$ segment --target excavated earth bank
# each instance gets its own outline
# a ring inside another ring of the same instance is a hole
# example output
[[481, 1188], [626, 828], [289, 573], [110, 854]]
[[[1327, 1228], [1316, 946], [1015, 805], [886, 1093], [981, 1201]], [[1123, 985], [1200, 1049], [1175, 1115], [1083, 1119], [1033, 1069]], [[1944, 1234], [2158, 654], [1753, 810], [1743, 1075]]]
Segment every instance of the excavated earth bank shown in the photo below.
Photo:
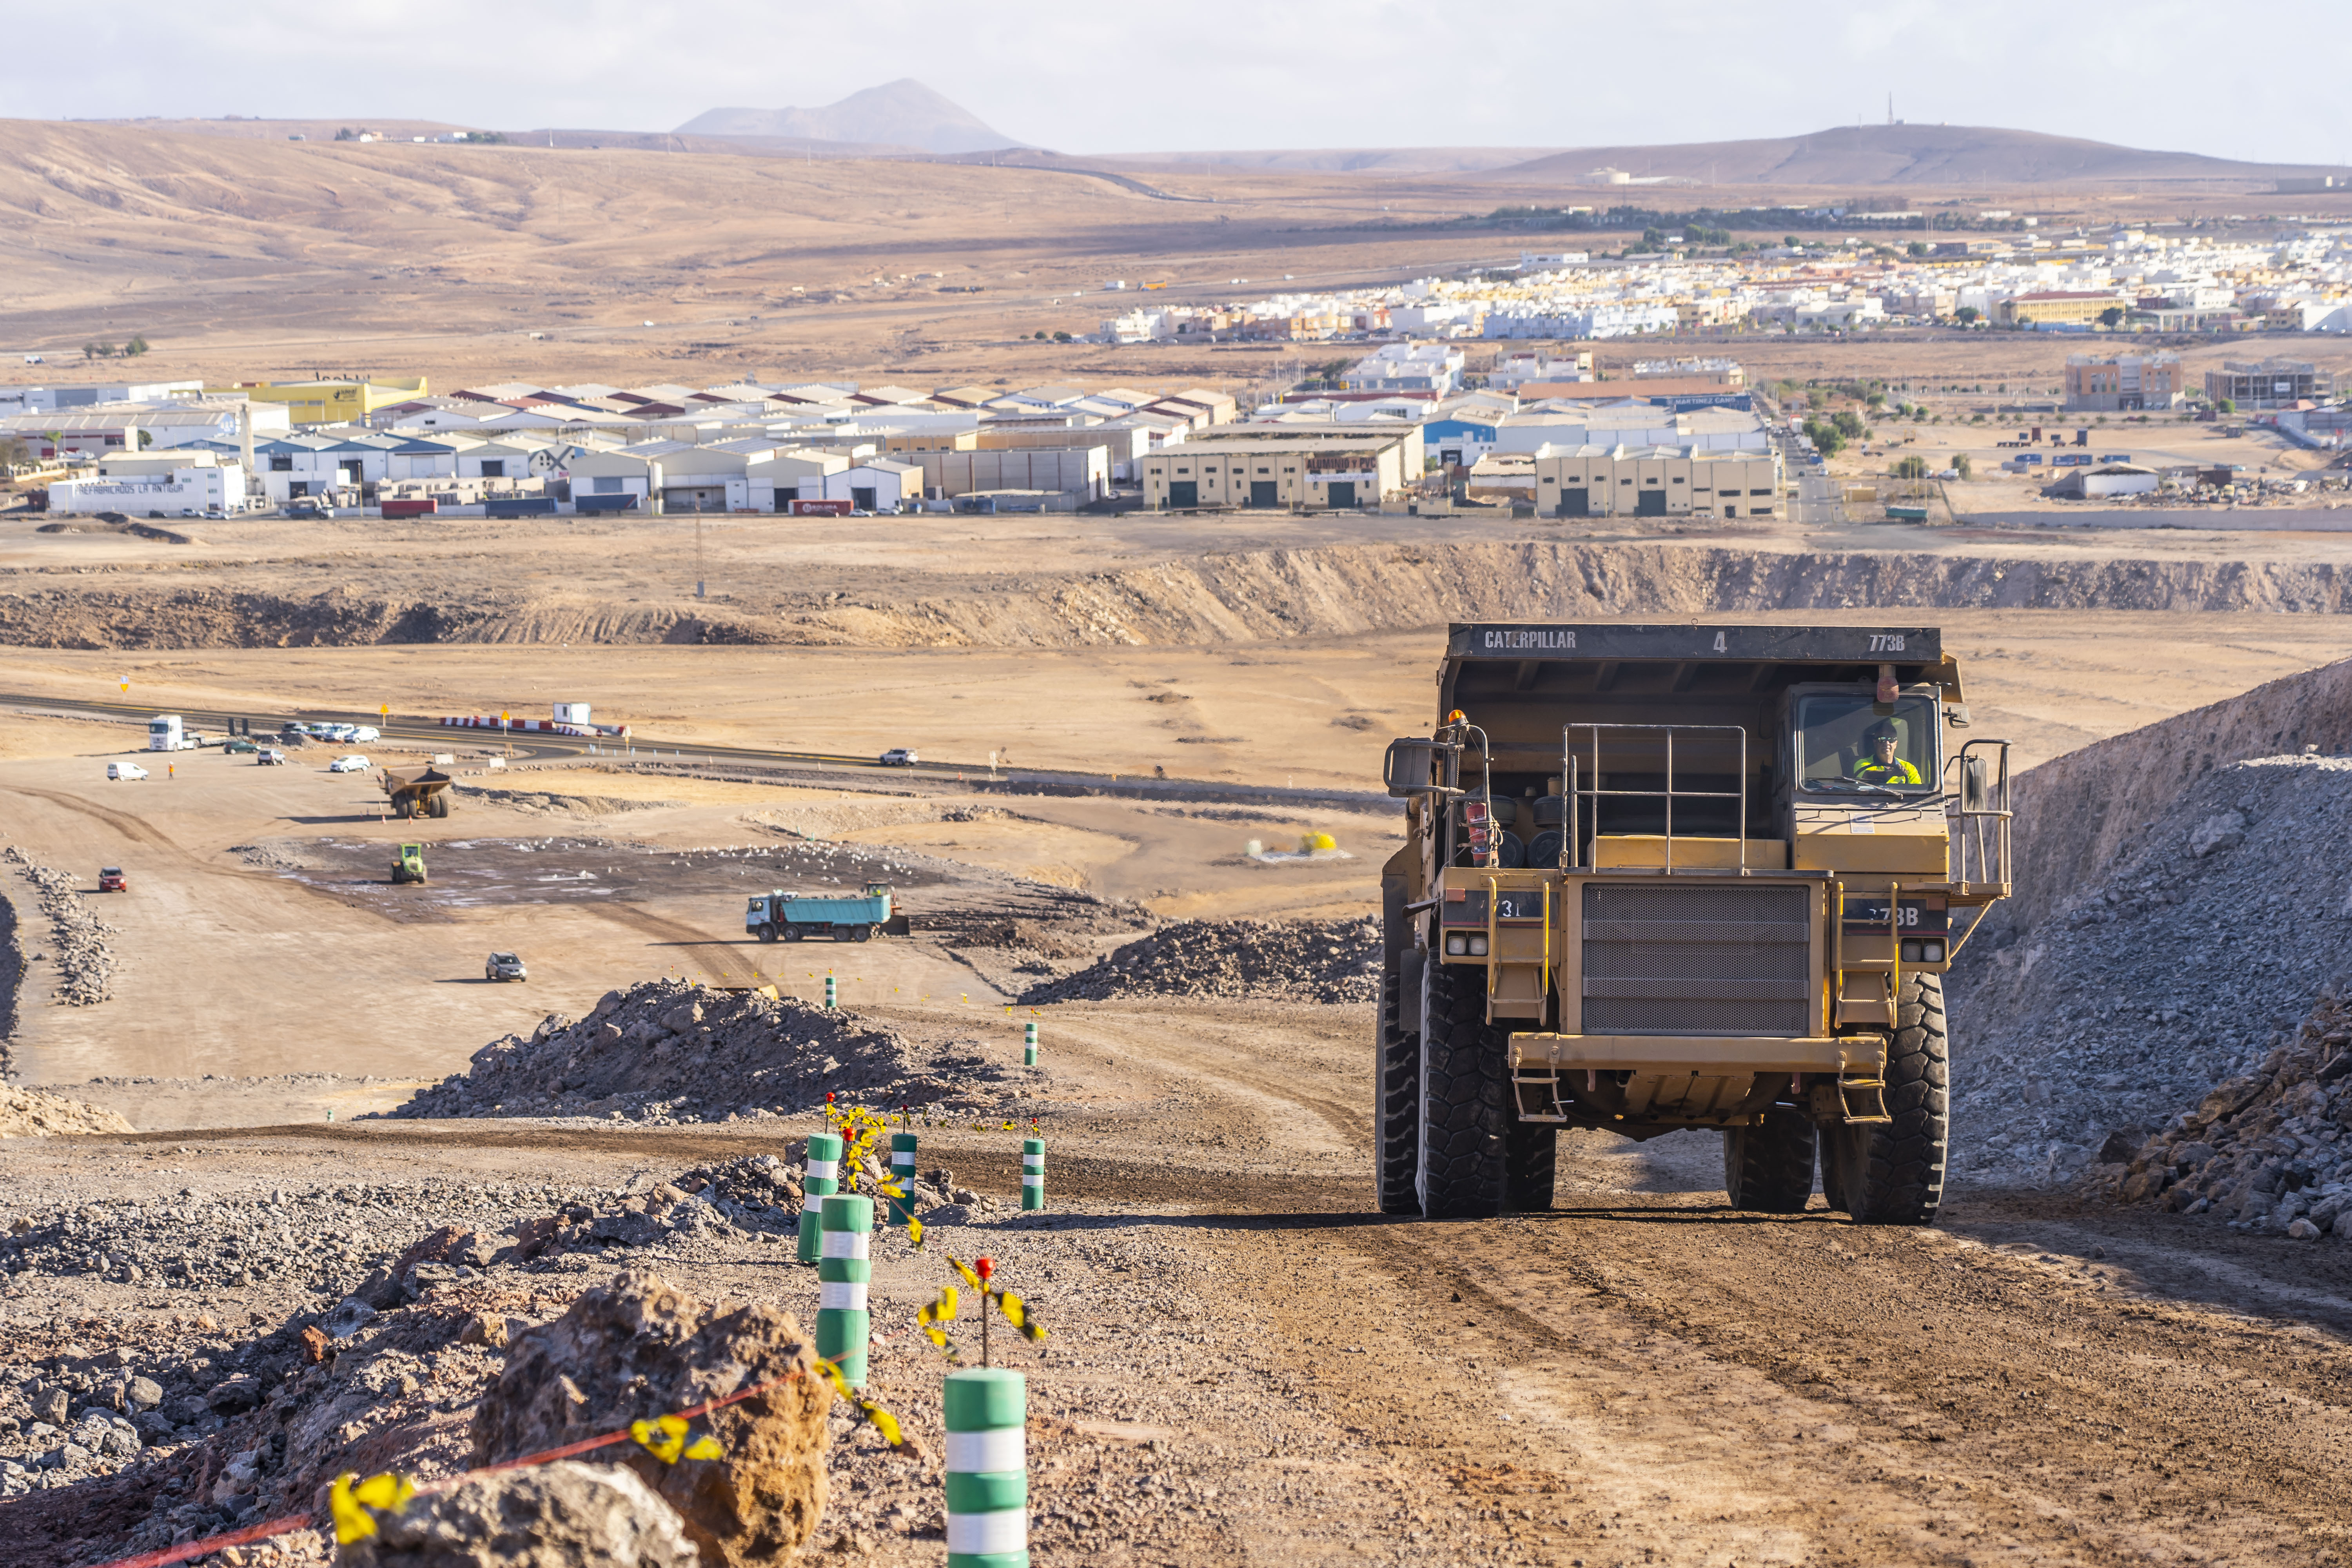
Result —
[[2148, 1133], [2230, 1075], [2255, 1070], [2352, 965], [2345, 939], [2352, 906], [2352, 660], [2287, 677], [2238, 697], [2076, 750], [2018, 776], [2015, 791], [2016, 897], [1995, 908], [1964, 948], [1948, 984], [1956, 1032], [1953, 1074], [1956, 1170], [2011, 1183], [2063, 1182], [2133, 1152]]
[[2347, 570], [2333, 564], [2152, 560], [2061, 560], [1892, 552], [1771, 552], [1682, 544], [1599, 544], [1534, 541], [1499, 543], [1363, 544], [1223, 554], [1034, 581], [1019, 593], [977, 592], [882, 605], [846, 603], [701, 611], [541, 598], [452, 583], [418, 599], [377, 598], [343, 587], [308, 596], [218, 588], [44, 588], [0, 593], [0, 645], [83, 649], [310, 647], [441, 643], [736, 644], [1024, 647], [1147, 645], [1355, 634], [1476, 618], [1535, 618], [1862, 608], [2056, 608], [2337, 614], [2346, 606]]

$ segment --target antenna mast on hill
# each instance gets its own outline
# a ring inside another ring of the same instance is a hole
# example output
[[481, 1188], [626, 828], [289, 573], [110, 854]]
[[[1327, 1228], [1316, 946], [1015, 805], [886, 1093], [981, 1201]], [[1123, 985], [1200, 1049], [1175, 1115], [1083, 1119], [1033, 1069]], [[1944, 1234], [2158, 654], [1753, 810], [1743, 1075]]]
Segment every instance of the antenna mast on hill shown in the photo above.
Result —
[[1892, 111], [1892, 94], [1890, 90], [1887, 96], [1887, 123], [1890, 128], [1894, 125], [1895, 120]]

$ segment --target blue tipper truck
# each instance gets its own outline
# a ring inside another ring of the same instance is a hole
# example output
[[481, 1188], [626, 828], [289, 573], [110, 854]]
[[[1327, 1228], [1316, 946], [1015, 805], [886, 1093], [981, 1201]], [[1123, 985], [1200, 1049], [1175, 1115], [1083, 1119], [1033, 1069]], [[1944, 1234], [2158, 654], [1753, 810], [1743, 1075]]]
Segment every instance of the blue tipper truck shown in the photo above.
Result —
[[868, 881], [860, 895], [812, 895], [776, 890], [747, 900], [746, 931], [762, 942], [794, 941], [827, 936], [835, 941], [866, 942], [876, 935], [908, 935], [909, 919], [897, 908], [890, 884]]

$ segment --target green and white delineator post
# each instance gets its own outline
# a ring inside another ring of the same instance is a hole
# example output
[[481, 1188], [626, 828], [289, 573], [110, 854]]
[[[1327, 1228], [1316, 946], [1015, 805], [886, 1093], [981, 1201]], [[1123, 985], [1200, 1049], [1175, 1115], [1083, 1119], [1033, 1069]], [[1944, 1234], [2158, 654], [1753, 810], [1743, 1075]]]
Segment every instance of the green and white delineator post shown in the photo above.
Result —
[[908, 1131], [891, 1133], [890, 1149], [890, 1165], [893, 1181], [906, 1195], [887, 1199], [887, 1224], [902, 1227], [913, 1213], [912, 1184], [916, 1178], [918, 1135]]
[[817, 1354], [838, 1364], [844, 1380], [852, 1389], [863, 1389], [866, 1383], [870, 1318], [867, 1297], [870, 1276], [870, 1242], [874, 1223], [873, 1200], [857, 1194], [835, 1194], [823, 1198], [824, 1255], [819, 1263], [820, 1298], [815, 1328]]
[[1024, 1065], [1034, 1067], [1037, 1065], [1039, 1043], [1039, 1025], [1033, 1020], [1026, 1023], [1024, 1034]]
[[1024, 1139], [1021, 1208], [1024, 1211], [1042, 1210], [1045, 1207], [1045, 1142], [1041, 1138]]
[[1022, 1373], [1005, 1369], [967, 1369], [948, 1373], [944, 1388], [947, 1568], [1028, 1568], [1026, 1461], [1025, 1457], [1025, 1379]]
[[844, 1148], [843, 1139], [835, 1133], [812, 1134], [807, 1141], [803, 1179], [803, 1205], [800, 1217], [797, 1258], [799, 1262], [815, 1264], [821, 1258], [822, 1216], [821, 1203], [825, 1196], [837, 1193], [839, 1166]]

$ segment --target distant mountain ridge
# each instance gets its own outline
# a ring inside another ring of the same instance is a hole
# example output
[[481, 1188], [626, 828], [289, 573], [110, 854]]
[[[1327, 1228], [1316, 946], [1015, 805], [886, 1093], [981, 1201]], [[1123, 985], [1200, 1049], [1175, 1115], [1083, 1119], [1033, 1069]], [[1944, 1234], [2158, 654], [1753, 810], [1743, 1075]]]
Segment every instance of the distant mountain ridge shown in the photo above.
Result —
[[772, 138], [862, 143], [939, 153], [982, 152], [1020, 145], [945, 97], [913, 79], [902, 79], [853, 93], [834, 104], [814, 108], [721, 108], [710, 110], [677, 128], [678, 134]]
[[1273, 172], [1357, 172], [1373, 174], [1452, 174], [1475, 181], [1580, 184], [1599, 170], [1614, 169], [1638, 178], [1710, 185], [2011, 187], [2037, 184], [2188, 181], [2261, 182], [2336, 172], [2331, 165], [2252, 163], [2181, 152], [2150, 151], [2029, 131], [1983, 127], [1899, 123], [1838, 127], [1801, 135], [1685, 144], [1625, 144], [1555, 150], [1488, 148], [1281, 149], [1120, 153], [1088, 160], [1111, 166], [1232, 168]]
[[1614, 168], [1637, 177], [1682, 179], [1700, 184], [1845, 186], [2008, 186], [2150, 181], [2264, 181], [2325, 171], [2326, 165], [2256, 163], [2182, 152], [2151, 151], [2020, 129], [1897, 123], [1887, 125], [1842, 126], [1803, 135], [1691, 144], [1579, 148], [1484, 172], [1476, 177], [1492, 182], [1579, 182], [1597, 169]]

